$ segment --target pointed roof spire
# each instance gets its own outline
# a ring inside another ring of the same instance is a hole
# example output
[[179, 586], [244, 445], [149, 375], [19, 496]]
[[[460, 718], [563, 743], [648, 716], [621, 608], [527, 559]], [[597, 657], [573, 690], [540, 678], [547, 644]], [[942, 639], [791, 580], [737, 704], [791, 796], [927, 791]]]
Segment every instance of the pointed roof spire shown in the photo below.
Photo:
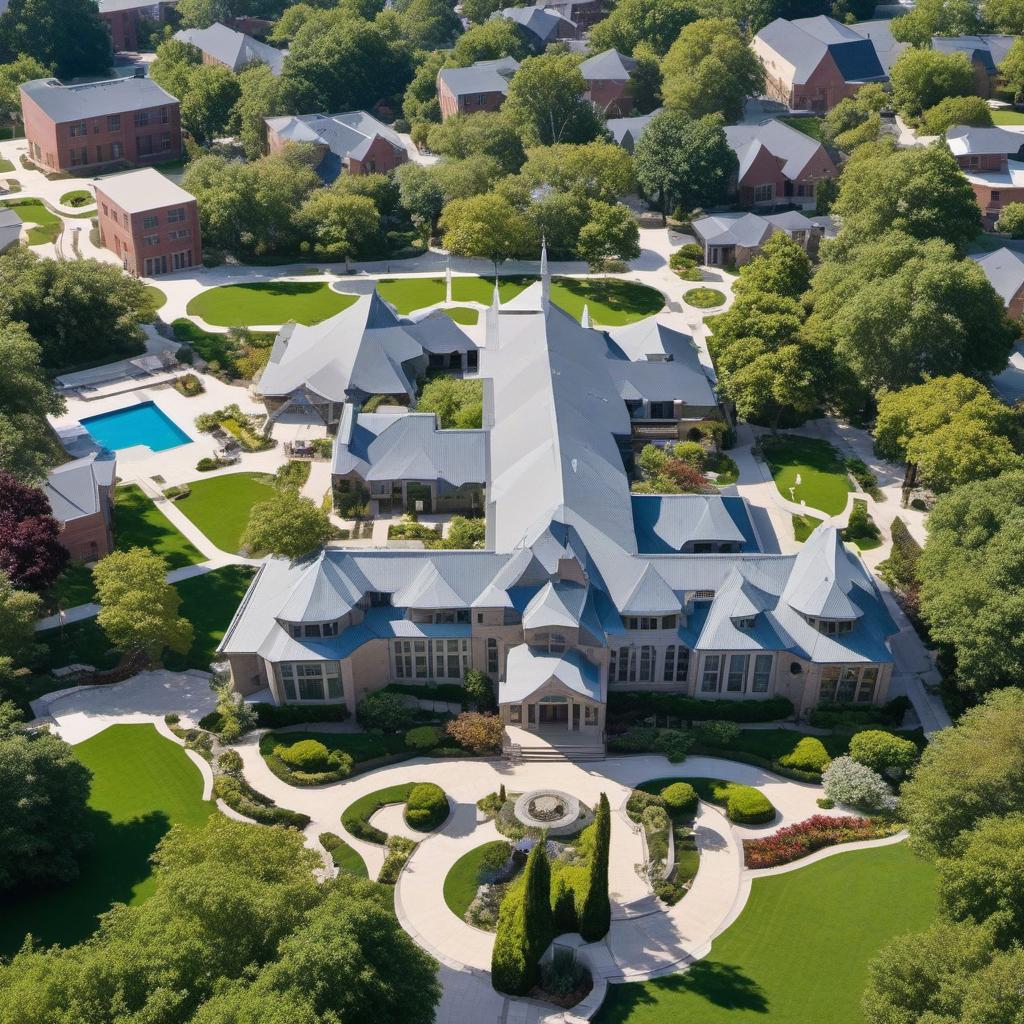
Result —
[[450, 252], [447, 257], [445, 281], [446, 281], [446, 303], [452, 303], [452, 278], [451, 257]]
[[497, 274], [495, 276], [492, 300], [492, 307], [496, 312], [500, 306], [500, 297], [499, 280]]
[[585, 328], [591, 328], [591, 323], [589, 311], [589, 305], [585, 303], [582, 313], [581, 326]]
[[540, 267], [542, 302], [541, 309], [546, 312], [549, 308], [550, 302], [550, 275], [548, 265], [548, 261], [546, 243], [546, 237], [542, 234], [542, 239]]

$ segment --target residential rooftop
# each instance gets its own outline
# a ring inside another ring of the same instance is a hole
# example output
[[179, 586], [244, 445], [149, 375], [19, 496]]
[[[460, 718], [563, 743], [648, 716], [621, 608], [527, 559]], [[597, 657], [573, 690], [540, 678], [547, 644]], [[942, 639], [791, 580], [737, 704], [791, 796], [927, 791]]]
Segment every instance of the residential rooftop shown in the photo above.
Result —
[[796, 179], [821, 148], [821, 143], [807, 134], [776, 119], [769, 119], [757, 124], [743, 124], [727, 126], [725, 132], [729, 146], [736, 153], [739, 164], [738, 176], [741, 180], [761, 150], [766, 150], [777, 158], [784, 161], [782, 171], [785, 177]]
[[442, 68], [437, 75], [439, 79], [453, 95], [458, 96], [498, 92], [507, 95], [509, 81], [520, 66], [518, 61], [511, 57], [505, 57], [501, 59], [477, 62], [467, 67], [455, 68]]
[[588, 58], [580, 64], [580, 70], [585, 80], [590, 81], [598, 80], [619, 81], [628, 81], [637, 65], [637, 60], [624, 55], [615, 49], [611, 48]]
[[219, 23], [215, 23], [206, 28], [191, 28], [177, 31], [173, 37], [180, 42], [192, 45], [236, 73], [252, 63], [262, 63], [267, 65], [275, 75], [280, 75], [287, 53]]
[[154, 168], [142, 168], [96, 179], [96, 190], [125, 212], [132, 214], [165, 207], [194, 202], [193, 196]]
[[851, 28], [825, 15], [789, 21], [781, 18], [776, 19], [757, 32], [757, 38], [767, 44], [793, 67], [793, 83], [805, 84], [820, 64], [826, 53], [830, 53], [845, 81], [852, 83], [860, 82], [883, 81], [886, 77], [873, 44]]
[[63, 123], [94, 117], [118, 114], [178, 103], [177, 99], [149, 78], [123, 77], [103, 81], [64, 86], [57, 78], [40, 79], [27, 82], [20, 86], [21, 91], [37, 104], [54, 123]]

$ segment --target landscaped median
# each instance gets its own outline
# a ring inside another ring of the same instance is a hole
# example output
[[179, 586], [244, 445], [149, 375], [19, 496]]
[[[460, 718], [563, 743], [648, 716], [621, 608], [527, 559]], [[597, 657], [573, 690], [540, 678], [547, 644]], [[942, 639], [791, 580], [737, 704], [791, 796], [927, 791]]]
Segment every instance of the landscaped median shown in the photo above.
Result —
[[213, 326], [242, 327], [257, 325], [278, 325], [293, 321], [307, 326], [316, 324], [346, 309], [356, 301], [357, 296], [334, 291], [328, 282], [271, 281], [220, 286], [203, 291], [189, 302], [186, 311], [189, 315], [198, 317]]

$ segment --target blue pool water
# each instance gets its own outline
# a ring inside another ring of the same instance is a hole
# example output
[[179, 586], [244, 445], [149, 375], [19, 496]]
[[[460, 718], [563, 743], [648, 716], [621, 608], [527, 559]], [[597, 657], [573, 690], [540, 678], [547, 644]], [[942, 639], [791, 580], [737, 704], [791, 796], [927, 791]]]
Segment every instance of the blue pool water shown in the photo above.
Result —
[[105, 448], [113, 451], [139, 445], [148, 446], [154, 453], [191, 443], [191, 438], [183, 431], [152, 402], [146, 402], [122, 409], [82, 419], [81, 424], [96, 441]]

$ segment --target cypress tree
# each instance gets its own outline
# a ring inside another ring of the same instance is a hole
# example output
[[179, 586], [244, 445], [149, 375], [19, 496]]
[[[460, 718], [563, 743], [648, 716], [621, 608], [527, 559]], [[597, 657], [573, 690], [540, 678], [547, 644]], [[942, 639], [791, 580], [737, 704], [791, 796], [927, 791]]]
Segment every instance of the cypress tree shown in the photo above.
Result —
[[525, 869], [524, 898], [524, 919], [529, 958], [535, 970], [555, 933], [554, 920], [551, 906], [550, 865], [546, 854], [546, 836], [540, 839], [530, 852]]
[[496, 990], [514, 995], [525, 995], [536, 985], [539, 975], [538, 962], [554, 935], [550, 888], [550, 868], [546, 853], [546, 842], [542, 839], [531, 850], [524, 869], [521, 888], [516, 888], [506, 896], [500, 907], [494, 949], [492, 955], [492, 985]]
[[566, 882], [565, 878], [561, 876], [557, 880], [554, 891], [553, 904], [553, 911], [556, 934], [572, 933], [578, 931], [579, 925], [575, 902], [575, 892]]
[[609, 894], [608, 869], [610, 845], [610, 806], [606, 795], [602, 793], [595, 818], [594, 827], [596, 832], [593, 856], [586, 892], [579, 920], [579, 933], [588, 942], [598, 941], [606, 935], [610, 927], [611, 913]]

